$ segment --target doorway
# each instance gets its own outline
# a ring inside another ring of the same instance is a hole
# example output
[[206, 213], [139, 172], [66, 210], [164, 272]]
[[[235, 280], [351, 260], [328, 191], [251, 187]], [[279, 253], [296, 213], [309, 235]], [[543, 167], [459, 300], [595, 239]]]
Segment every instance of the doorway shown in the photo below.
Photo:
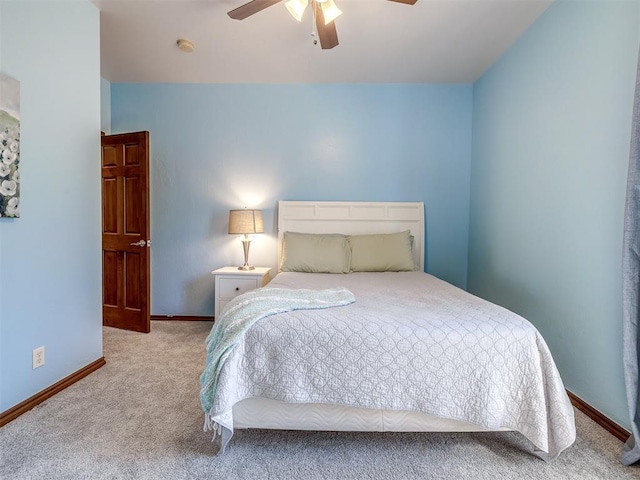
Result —
[[103, 325], [146, 333], [150, 332], [150, 228], [149, 205], [149, 131], [102, 136], [101, 176], [102, 180], [102, 265], [103, 287]]

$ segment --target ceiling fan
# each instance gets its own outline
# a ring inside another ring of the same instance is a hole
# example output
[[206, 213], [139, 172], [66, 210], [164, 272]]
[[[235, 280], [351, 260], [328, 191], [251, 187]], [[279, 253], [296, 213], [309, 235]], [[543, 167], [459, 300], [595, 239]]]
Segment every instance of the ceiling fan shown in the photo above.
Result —
[[[300, 22], [303, 14], [310, 1], [315, 23], [315, 28], [312, 34], [314, 37], [314, 44], [318, 42], [315, 37], [316, 32], [322, 49], [330, 49], [338, 45], [337, 33], [334, 21], [342, 13], [335, 4], [333, 0], [286, 0], [285, 5], [293, 17]], [[233, 10], [228, 12], [230, 18], [238, 20], [242, 20], [275, 4], [284, 0], [253, 0]], [[415, 4], [418, 0], [388, 0], [391, 1], [411, 5]]]

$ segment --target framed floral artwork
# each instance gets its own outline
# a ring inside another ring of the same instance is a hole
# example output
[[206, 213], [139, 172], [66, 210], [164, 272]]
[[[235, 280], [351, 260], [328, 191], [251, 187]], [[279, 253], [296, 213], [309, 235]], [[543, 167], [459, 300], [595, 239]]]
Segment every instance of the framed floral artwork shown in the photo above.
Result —
[[19, 81], [7, 75], [0, 73], [0, 217], [19, 217], [20, 181], [19, 169], [20, 159], [20, 117], [19, 113], [20, 107], [20, 85]]

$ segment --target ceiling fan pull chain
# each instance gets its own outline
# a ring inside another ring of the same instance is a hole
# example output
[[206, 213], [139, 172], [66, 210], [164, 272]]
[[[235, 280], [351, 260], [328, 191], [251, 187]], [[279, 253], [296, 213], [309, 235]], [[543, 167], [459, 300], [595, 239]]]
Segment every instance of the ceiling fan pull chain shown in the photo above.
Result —
[[311, 36], [313, 40], [313, 45], [317, 45], [318, 42], [317, 37], [316, 16], [316, 7], [315, 2], [316, 1], [312, 0], [311, 4], [312, 8], [313, 17], [312, 18], [312, 25], [313, 25], [312, 29]]

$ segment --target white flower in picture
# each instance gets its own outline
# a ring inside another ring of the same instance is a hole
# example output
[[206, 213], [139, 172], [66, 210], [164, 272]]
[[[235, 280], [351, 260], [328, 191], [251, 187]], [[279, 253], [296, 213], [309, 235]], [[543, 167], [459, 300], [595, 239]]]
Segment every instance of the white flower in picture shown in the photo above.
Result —
[[20, 177], [19, 173], [20, 155], [20, 81], [0, 72], [0, 217], [19, 217]]
[[2, 153], [2, 162], [7, 165], [11, 165], [12, 164], [17, 160], [18, 156], [17, 152], [12, 152], [9, 148], [5, 148]]
[[11, 197], [15, 196], [17, 192], [17, 185], [18, 185], [15, 181], [11, 180], [3, 180], [0, 184], [0, 195]]
[[19, 217], [19, 199], [16, 197], [11, 197], [7, 203], [6, 212], [7, 216], [14, 217]]

